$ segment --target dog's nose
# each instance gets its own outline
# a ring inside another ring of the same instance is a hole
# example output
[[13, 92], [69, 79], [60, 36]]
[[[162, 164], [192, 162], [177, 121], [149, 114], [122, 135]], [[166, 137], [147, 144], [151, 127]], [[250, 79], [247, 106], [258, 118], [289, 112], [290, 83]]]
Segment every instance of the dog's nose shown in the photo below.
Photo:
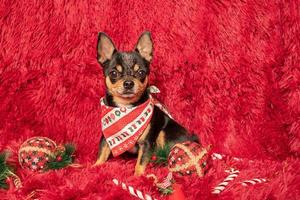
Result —
[[125, 80], [127, 81], [124, 81], [123, 85], [125, 89], [132, 89], [134, 85], [134, 82], [130, 80]]

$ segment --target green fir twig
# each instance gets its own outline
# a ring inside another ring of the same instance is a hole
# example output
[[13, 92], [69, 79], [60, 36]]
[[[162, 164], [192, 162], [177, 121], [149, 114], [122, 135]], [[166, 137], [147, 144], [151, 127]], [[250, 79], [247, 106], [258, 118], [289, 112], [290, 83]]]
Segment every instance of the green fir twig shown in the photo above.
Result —
[[156, 157], [156, 159], [155, 160], [151, 160], [151, 162], [152, 162], [159, 165], [167, 165], [168, 157], [171, 149], [169, 144], [168, 146], [167, 143], [164, 147], [160, 147], [156, 148], [156, 149], [153, 153], [152, 155]]
[[[75, 151], [75, 146], [72, 144], [66, 144], [64, 145], [65, 149], [63, 152], [59, 152], [55, 157], [51, 158], [50, 159], [47, 164], [45, 170], [58, 169], [64, 168], [65, 167], [73, 163], [74, 159], [73, 160], [73, 155]], [[61, 159], [59, 160], [56, 158], [61, 157]]]
[[13, 170], [11, 166], [6, 163], [8, 162], [6, 162], [9, 155], [7, 151], [6, 153], [5, 151], [0, 153], [0, 188], [4, 189], [8, 189], [9, 187], [9, 186], [6, 181], [7, 181], [7, 178], [13, 174], [12, 171]]
[[174, 191], [171, 185], [170, 187], [166, 188], [158, 188], [159, 192], [164, 195], [169, 195], [173, 193]]

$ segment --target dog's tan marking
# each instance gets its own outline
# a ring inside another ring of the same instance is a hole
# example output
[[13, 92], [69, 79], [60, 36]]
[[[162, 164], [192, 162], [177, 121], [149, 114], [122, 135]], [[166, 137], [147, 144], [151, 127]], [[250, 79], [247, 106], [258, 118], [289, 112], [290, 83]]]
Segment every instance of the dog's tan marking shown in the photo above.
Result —
[[117, 96], [113, 96], [113, 99], [116, 104], [119, 105], [125, 106], [130, 105], [135, 102], [135, 101], [130, 98], [124, 98]]
[[136, 73], [140, 68], [139, 65], [135, 64], [133, 68], [133, 69]]
[[112, 83], [109, 77], [107, 76], [105, 80], [107, 88], [112, 94], [113, 96], [114, 94], [113, 92], [117, 89], [121, 87], [123, 87], [123, 80], [119, 80], [115, 83]]
[[147, 136], [151, 127], [151, 126], [150, 122], [149, 124], [146, 128], [141, 136], [139, 137], [138, 142], [143, 142]]
[[112, 95], [113, 96], [117, 96], [121, 95], [117, 93], [117, 90], [119, 90], [123, 88], [123, 80], [118, 80], [117, 82], [113, 83], [111, 81], [109, 77], [106, 77], [106, 85], [108, 90]]
[[140, 175], [144, 174], [146, 167], [150, 159], [148, 158], [146, 158], [142, 161], [144, 162], [141, 162], [142, 156], [144, 152], [143, 146], [142, 148], [141, 146], [138, 152], [138, 157], [137, 162], [135, 167], [135, 171], [134, 175], [137, 176], [142, 176]]
[[143, 83], [141, 82], [137, 79], [133, 79], [134, 84], [136, 89], [136, 93], [133, 97], [127, 98], [122, 97], [117, 91], [123, 90], [123, 80], [118, 80], [116, 83], [112, 84], [109, 77], [106, 77], [106, 80], [105, 80], [108, 91], [112, 94], [114, 102], [118, 104], [119, 105], [129, 105], [138, 101], [145, 90], [148, 84], [148, 77], [146, 77], [144, 82]]
[[117, 65], [116, 68], [118, 72], [122, 73], [123, 69], [121, 65]]
[[135, 83], [136, 90], [137, 92], [135, 96], [138, 97], [134, 100], [136, 101], [140, 98], [146, 89], [148, 85], [148, 77], [147, 75], [143, 83], [139, 80], [137, 79], [133, 79], [134, 85]]
[[165, 144], [165, 132], [164, 131], [160, 131], [158, 136], [156, 140], [156, 144], [158, 148], [163, 148]]
[[143, 160], [142, 158], [145, 153], [149, 153], [150, 152], [145, 152], [146, 150], [144, 145], [144, 141], [148, 134], [151, 127], [150, 123], [145, 130], [138, 140], [139, 148], [138, 152], [138, 156], [137, 161], [135, 167], [135, 171], [134, 175], [137, 176], [138, 176], [142, 175], [145, 171], [146, 167], [149, 162], [150, 159], [149, 155], [144, 156]]
[[96, 165], [94, 166], [100, 165], [106, 162], [109, 157], [109, 156], [111, 152], [111, 151], [107, 143], [106, 143], [102, 146], [101, 151], [99, 157], [94, 165]]

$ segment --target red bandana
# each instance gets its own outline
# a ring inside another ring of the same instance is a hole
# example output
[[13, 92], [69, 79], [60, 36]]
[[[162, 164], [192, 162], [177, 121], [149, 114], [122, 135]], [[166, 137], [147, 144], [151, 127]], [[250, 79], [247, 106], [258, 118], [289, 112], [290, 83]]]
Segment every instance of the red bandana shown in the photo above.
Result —
[[[134, 107], [111, 107], [104, 104], [103, 97], [101, 100], [101, 113], [102, 131], [105, 138], [111, 150], [114, 157], [115, 157], [133, 148], [137, 141], [149, 124], [153, 114], [154, 106], [155, 105], [161, 109], [168, 114], [169, 114], [166, 110], [162, 104], [161, 104], [155, 99], [150, 95], [150, 98], [144, 103], [138, 106]], [[160, 91], [155, 91], [156, 93]]]

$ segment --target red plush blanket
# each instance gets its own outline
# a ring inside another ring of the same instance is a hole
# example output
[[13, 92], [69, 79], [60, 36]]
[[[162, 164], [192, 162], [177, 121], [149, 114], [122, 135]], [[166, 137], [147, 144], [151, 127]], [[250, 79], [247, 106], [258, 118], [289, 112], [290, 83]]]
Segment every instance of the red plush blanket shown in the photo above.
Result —
[[[16, 164], [17, 169], [16, 174], [21, 178], [22, 188], [17, 190], [12, 184], [9, 190], [0, 190], [0, 199], [23, 199], [27, 198], [50, 199], [137, 199], [111, 182], [114, 178], [158, 199], [164, 199], [153, 185], [153, 180], [142, 177], [133, 177], [135, 158], [113, 158], [102, 166], [91, 168], [97, 156], [100, 133], [100, 98], [104, 93], [104, 83], [102, 71], [96, 60], [97, 33], [102, 30], [112, 37], [120, 50], [131, 50], [143, 30], [151, 31], [155, 48], [151, 76], [151, 83], [159, 87], [162, 93], [156, 97], [167, 105], [175, 119], [200, 137], [204, 145], [212, 144], [214, 152], [224, 155], [222, 159], [214, 159], [211, 170], [202, 178], [186, 176], [176, 181], [181, 184], [186, 199], [299, 199], [300, 105], [300, 77], [299, 64], [300, 42], [299, 1], [273, 0], [269, 1], [259, 0], [242, 1], [210, 0], [164, 0], [154, 1], [128, 0], [116, 1], [106, 0], [60, 1], [24, 1], [0, 0], [0, 151], [7, 149], [12, 152], [9, 162]], [[82, 164], [82, 168], [69, 168], [40, 174], [24, 170], [19, 166], [17, 156], [19, 147], [24, 141], [33, 136], [46, 136], [59, 143], [73, 142], [77, 146], [76, 162]], [[212, 194], [212, 190], [229, 175], [224, 171], [234, 167], [241, 172], [235, 177], [220, 194]], [[161, 178], [167, 175], [167, 169], [149, 164], [146, 174], [153, 173]], [[255, 178], [265, 178], [267, 182], [244, 186], [240, 183]]]

